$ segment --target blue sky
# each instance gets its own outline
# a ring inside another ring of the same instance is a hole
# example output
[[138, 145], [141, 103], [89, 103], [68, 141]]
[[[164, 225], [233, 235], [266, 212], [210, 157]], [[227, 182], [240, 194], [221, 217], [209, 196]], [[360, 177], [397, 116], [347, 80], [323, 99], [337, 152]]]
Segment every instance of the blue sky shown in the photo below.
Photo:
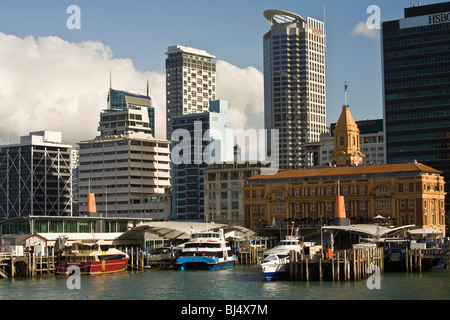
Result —
[[[410, 0], [375, 0], [369, 1], [353, 0], [329, 1], [305, 0], [301, 1], [285, 0], [236, 0], [218, 1], [214, 0], [122, 1], [95, 1], [73, 0], [69, 1], [29, 0], [17, 0], [0, 2], [0, 33], [21, 38], [31, 36], [36, 39], [40, 37], [56, 36], [70, 43], [79, 43], [85, 41], [97, 41], [109, 47], [113, 58], [131, 60], [135, 69], [140, 72], [165, 72], [164, 60], [167, 46], [178, 44], [203, 49], [216, 56], [217, 60], [222, 60], [240, 68], [254, 67], [262, 73], [262, 37], [270, 28], [269, 22], [262, 16], [265, 9], [280, 9], [322, 20], [325, 9], [327, 40], [326, 61], [327, 123], [336, 122], [344, 102], [343, 85], [345, 80], [349, 83], [348, 100], [355, 120], [382, 118], [381, 40], [352, 32], [357, 24], [366, 21], [370, 15], [366, 11], [370, 5], [380, 6], [381, 19], [385, 21], [403, 18], [403, 8], [410, 6]], [[70, 14], [66, 13], [67, 6], [77, 4], [81, 10], [81, 30], [69, 30], [65, 24]], [[438, 2], [421, 1], [424, 4]]]

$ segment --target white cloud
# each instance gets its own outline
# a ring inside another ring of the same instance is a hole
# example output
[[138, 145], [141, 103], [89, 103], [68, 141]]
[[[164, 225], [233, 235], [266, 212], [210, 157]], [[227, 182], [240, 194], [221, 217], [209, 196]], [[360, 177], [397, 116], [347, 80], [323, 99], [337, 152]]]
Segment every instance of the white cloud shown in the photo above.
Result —
[[264, 128], [263, 117], [264, 104], [263, 83], [263, 75], [260, 71], [253, 67], [249, 67], [242, 69], [227, 62], [219, 60], [217, 63], [216, 98], [228, 101], [229, 112], [233, 117], [234, 125], [235, 129]]
[[[98, 135], [97, 129], [100, 111], [107, 107], [107, 93], [109, 86], [109, 75], [111, 70], [113, 88], [135, 92], [146, 93], [146, 80], [149, 80], [150, 95], [156, 110], [156, 138], [165, 138], [165, 73], [149, 71], [142, 72], [135, 69], [131, 60], [114, 58], [110, 48], [98, 41], [87, 41], [79, 43], [71, 43], [54, 36], [36, 38], [32, 37], [21, 38], [0, 33], [0, 116], [2, 120], [0, 126], [0, 141], [6, 142], [8, 135], [11, 142], [18, 142], [20, 136], [27, 135], [30, 131], [47, 130], [61, 131], [63, 135], [63, 142], [75, 146], [78, 141], [91, 139]], [[235, 128], [262, 127], [263, 101], [263, 77], [261, 72], [251, 67], [242, 69], [223, 61], [217, 61], [217, 99], [228, 100], [229, 112], [234, 116]]]
[[369, 29], [366, 22], [362, 21], [355, 25], [355, 26], [351, 33], [351, 34], [356, 36], [360, 35], [373, 39], [380, 39], [380, 30], [376, 29], [377, 28], [371, 29]]

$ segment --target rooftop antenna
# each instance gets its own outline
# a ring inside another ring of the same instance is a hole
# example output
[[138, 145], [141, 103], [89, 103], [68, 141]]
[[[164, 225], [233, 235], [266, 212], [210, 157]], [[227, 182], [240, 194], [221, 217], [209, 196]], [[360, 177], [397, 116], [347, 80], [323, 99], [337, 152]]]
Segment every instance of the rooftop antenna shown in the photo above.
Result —
[[149, 97], [149, 81], [147, 78], [147, 97]]
[[111, 109], [111, 97], [112, 81], [112, 74], [110, 69], [110, 84], [108, 94], [109, 109]]
[[348, 86], [347, 81], [345, 81], [344, 86], [344, 105], [347, 106], [347, 90]]
[[[324, 28], [323, 32], [324, 40], [324, 44], [326, 45], [326, 24], [325, 9], [325, 5], [323, 8], [324, 14], [323, 21], [324, 19], [323, 24], [323, 28]], [[326, 46], [325, 48], [326, 51]]]

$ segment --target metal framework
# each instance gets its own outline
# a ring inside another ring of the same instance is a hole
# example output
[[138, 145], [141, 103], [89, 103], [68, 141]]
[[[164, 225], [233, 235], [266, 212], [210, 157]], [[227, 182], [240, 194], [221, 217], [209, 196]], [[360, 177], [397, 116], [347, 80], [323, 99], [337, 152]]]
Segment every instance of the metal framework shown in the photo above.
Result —
[[72, 211], [72, 201], [71, 197], [72, 181], [72, 176], [70, 150], [48, 146], [33, 146], [21, 146], [7, 147], [0, 151], [0, 219], [31, 215], [58, 216], [67, 215], [71, 215]]

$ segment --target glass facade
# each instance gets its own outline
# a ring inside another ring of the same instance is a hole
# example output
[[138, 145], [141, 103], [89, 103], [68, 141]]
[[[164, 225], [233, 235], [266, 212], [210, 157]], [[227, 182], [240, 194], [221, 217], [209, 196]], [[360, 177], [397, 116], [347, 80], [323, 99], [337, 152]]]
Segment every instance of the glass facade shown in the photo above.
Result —
[[[384, 107], [386, 163], [400, 163], [416, 161], [420, 162], [442, 171], [447, 182], [445, 191], [449, 192], [450, 164], [450, 59], [450, 21], [438, 21], [432, 17], [438, 14], [450, 11], [450, 2], [405, 8], [405, 18], [397, 20], [384, 22], [382, 32], [384, 84]], [[447, 212], [450, 207], [447, 199]]]
[[100, 232], [113, 233], [124, 232], [128, 230], [128, 221], [111, 219], [107, 220], [81, 219], [71, 218], [73, 219], [57, 219], [29, 218], [31, 219], [18, 220], [14, 219], [5, 221], [1, 224], [1, 235], [22, 235], [38, 233], [85, 233]]
[[[141, 127], [141, 131], [149, 132], [155, 137], [155, 110], [152, 105], [152, 99], [148, 96], [134, 94], [129, 92], [110, 89], [108, 96], [108, 110], [103, 113], [101, 117], [100, 126], [103, 135], [118, 134], [122, 134], [126, 131], [126, 127], [130, 126]], [[143, 107], [146, 108], [148, 115], [148, 119], [136, 119], [134, 116], [134, 112], [130, 112], [130, 110], [138, 110]], [[144, 128], [150, 128], [150, 131], [145, 131]]]
[[53, 216], [70, 215], [72, 211], [71, 191], [72, 187], [71, 180], [72, 171], [71, 166], [71, 146], [54, 143], [38, 143], [28, 144], [28, 142], [22, 143], [22, 140], [31, 139], [37, 140], [42, 139], [47, 132], [37, 132], [21, 138], [21, 145], [8, 145], [0, 148], [0, 219], [31, 215]]

